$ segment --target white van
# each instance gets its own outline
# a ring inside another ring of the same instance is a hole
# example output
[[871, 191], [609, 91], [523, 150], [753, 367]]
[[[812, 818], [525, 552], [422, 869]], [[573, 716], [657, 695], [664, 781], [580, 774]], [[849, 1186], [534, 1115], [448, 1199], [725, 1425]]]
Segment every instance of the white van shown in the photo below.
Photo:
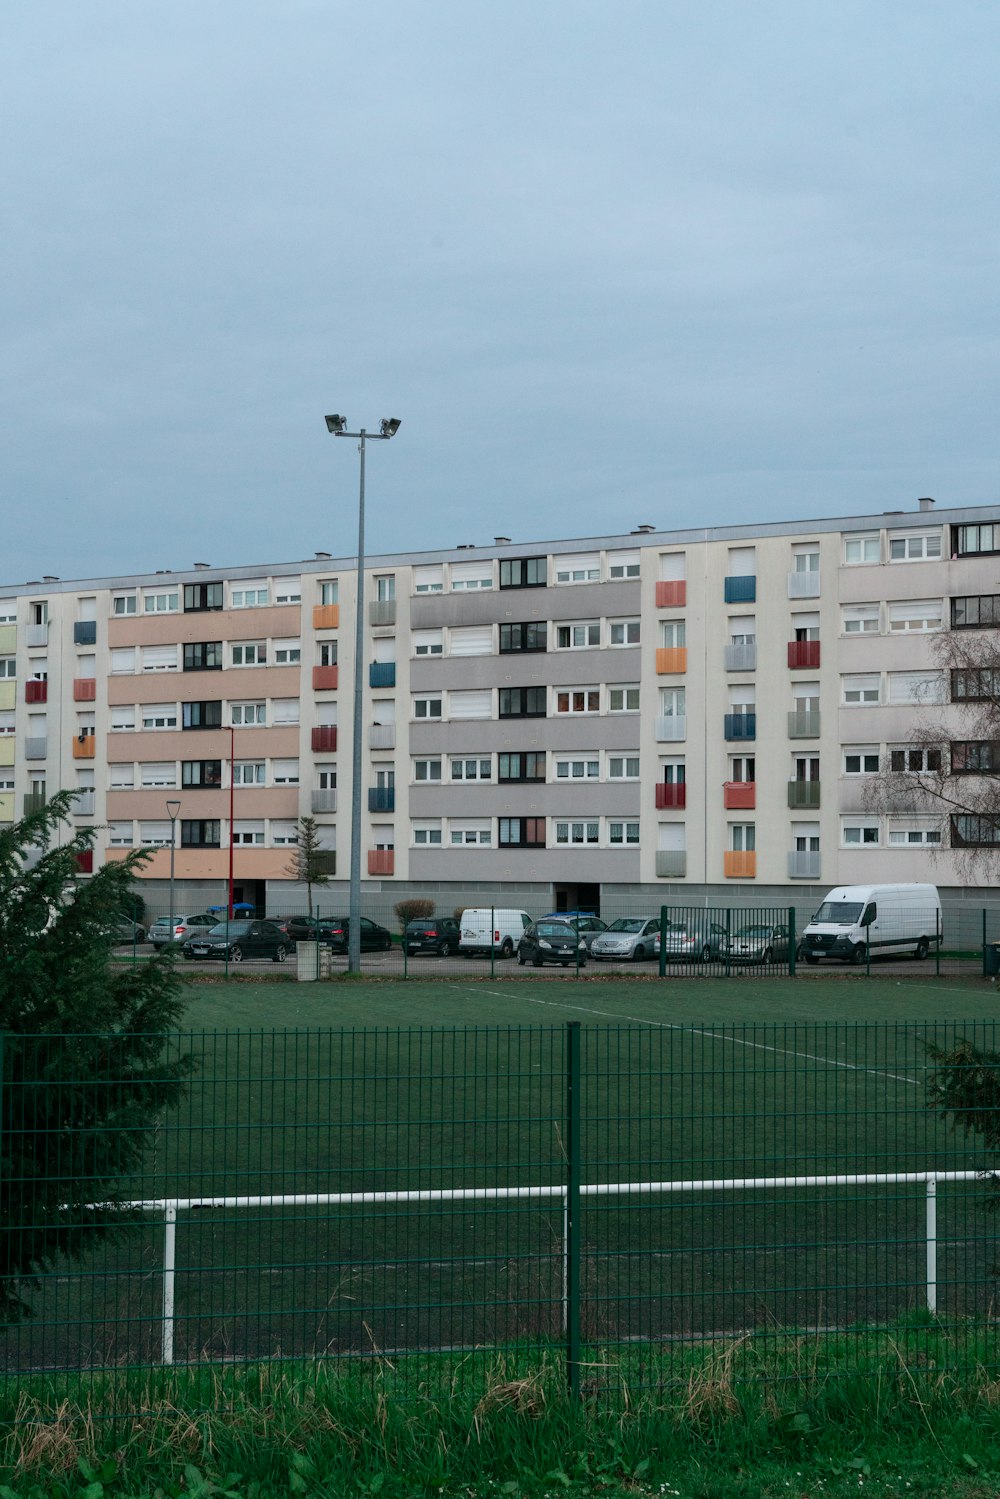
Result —
[[934, 943], [940, 945], [942, 938], [941, 904], [938, 889], [934, 885], [913, 883], [894, 885], [865, 885], [837, 887], [829, 892], [801, 935], [799, 953], [807, 963], [814, 964], [824, 956], [856, 964], [865, 962], [867, 946], [874, 955], [910, 951], [917, 959], [926, 959]]
[[531, 918], [525, 911], [509, 908], [467, 908], [462, 912], [459, 951], [464, 956], [492, 951], [504, 959], [512, 957], [525, 930], [531, 923]]

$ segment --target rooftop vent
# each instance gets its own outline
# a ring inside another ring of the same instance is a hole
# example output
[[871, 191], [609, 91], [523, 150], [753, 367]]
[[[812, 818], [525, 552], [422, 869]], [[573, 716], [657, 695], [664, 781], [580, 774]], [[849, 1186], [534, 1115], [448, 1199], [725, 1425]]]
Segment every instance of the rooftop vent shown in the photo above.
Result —
[[43, 581], [50, 582], [59, 581], [58, 576], [52, 575], [43, 575]]
[[210, 570], [211, 564], [204, 562], [195, 562], [193, 565], [195, 570]]
[[501, 545], [510, 544], [511, 538], [507, 536], [494, 536], [494, 543], [497, 545]]
[[458, 544], [456, 548], [458, 550], [470, 550], [475, 549], [475, 544]]
[[328, 559], [333, 555], [327, 551], [316, 551], [314, 556], [318, 559]]
[[907, 513], [901, 509], [894, 509], [883, 512], [884, 515], [900, 515]]
[[647, 523], [641, 523], [629, 533], [634, 535], [641, 534], [649, 534], [655, 532], [656, 528], [654, 525]]
[[933, 498], [929, 497], [923, 497], [918, 499], [918, 506], [920, 511], [929, 511], [934, 508], [935, 502]]

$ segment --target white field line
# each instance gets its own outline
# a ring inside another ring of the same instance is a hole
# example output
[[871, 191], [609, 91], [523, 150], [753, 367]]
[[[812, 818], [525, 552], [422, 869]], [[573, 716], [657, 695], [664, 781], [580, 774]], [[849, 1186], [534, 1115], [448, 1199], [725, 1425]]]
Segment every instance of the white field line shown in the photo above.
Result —
[[[730, 1045], [769, 1052], [818, 1062], [829, 1067], [857, 1072], [861, 1074], [880, 1077], [918, 1087], [921, 1080], [879, 1069], [870, 1068], [815, 1054], [742, 1039], [698, 1027], [599, 1010], [590, 1007], [518, 994], [516, 997], [540, 1006], [576, 1011], [583, 1014], [657, 1028], [687, 1032]], [[512, 996], [503, 992], [478, 988], [468, 993], [484, 993], [507, 999]]]

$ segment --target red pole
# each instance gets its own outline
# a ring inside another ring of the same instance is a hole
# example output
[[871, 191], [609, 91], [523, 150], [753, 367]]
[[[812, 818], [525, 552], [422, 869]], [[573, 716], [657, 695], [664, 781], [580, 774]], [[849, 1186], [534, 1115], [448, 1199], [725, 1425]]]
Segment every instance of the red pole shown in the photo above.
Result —
[[231, 740], [230, 751], [230, 793], [229, 816], [229, 864], [228, 887], [228, 908], [229, 920], [233, 919], [234, 912], [233, 889], [234, 854], [234, 825], [233, 821], [234, 803], [234, 742], [235, 730], [231, 726], [230, 731]]

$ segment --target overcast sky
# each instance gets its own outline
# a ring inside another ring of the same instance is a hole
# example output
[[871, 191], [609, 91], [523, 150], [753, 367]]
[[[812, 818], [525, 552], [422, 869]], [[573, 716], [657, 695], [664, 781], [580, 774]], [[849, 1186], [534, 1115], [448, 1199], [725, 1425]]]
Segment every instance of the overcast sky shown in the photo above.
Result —
[[368, 551], [620, 532], [642, 522], [667, 527], [912, 509], [922, 494], [952, 505], [998, 499], [997, 84], [1000, 9], [993, 0], [841, 0], [831, 7], [804, 0], [393, 0], [349, 5], [330, 0], [35, 1], [5, 6], [0, 32], [4, 125], [1, 133], [0, 582], [276, 560], [353, 552], [356, 537], [357, 445], [327, 436], [323, 414], [342, 411], [356, 427], [400, 416], [399, 436], [369, 451]]

